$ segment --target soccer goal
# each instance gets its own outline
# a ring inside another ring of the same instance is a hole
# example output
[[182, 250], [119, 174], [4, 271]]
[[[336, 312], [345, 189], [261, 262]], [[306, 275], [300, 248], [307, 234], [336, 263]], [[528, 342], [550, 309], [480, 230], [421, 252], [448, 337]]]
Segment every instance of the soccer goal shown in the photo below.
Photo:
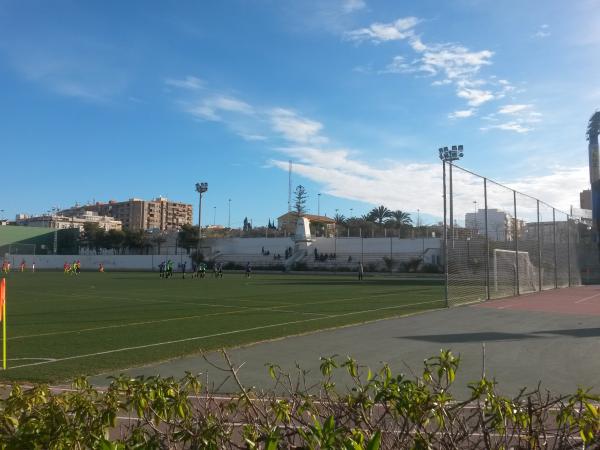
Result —
[[516, 295], [517, 271], [517, 257], [518, 259], [518, 269], [519, 293], [534, 292], [537, 290], [538, 275], [538, 270], [530, 260], [529, 252], [525, 251], [518, 251], [518, 256], [516, 250], [494, 249], [493, 252], [492, 271], [494, 291], [497, 293], [508, 290], [513, 290]]
[[14, 244], [9, 244], [8, 249], [8, 253], [11, 255], [36, 255], [36, 244], [30, 244], [12, 243]]

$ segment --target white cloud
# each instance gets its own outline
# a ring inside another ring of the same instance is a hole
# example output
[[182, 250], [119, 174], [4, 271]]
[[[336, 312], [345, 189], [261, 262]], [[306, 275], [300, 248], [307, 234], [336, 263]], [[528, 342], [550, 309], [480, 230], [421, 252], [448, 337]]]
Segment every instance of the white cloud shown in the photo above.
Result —
[[[422, 164], [406, 162], [389, 162], [382, 167], [375, 167], [363, 161], [351, 158], [348, 150], [335, 150], [329, 151], [313, 148], [292, 154], [299, 161], [294, 164], [294, 173], [323, 185], [323, 191], [332, 196], [365, 202], [372, 205], [383, 204], [392, 209], [413, 210], [420, 209], [424, 213], [439, 216], [442, 209], [440, 197], [441, 172], [439, 164]], [[282, 170], [287, 170], [288, 162], [281, 160], [272, 160], [271, 163]]]
[[417, 71], [417, 69], [412, 65], [406, 62], [405, 58], [402, 56], [395, 56], [390, 64], [389, 63], [383, 71], [380, 71], [380, 73], [408, 73]]
[[[348, 150], [325, 150], [320, 148], [305, 147], [281, 150], [295, 159], [294, 170], [298, 175], [311, 180], [323, 186], [322, 191], [337, 197], [365, 202], [372, 205], [385, 204], [388, 208], [412, 211], [419, 209], [423, 213], [438, 217], [442, 216], [441, 188], [442, 182], [441, 165], [432, 163], [425, 164], [406, 161], [387, 161], [384, 165], [378, 166], [352, 156]], [[560, 209], [567, 210], [577, 193], [585, 187], [587, 182], [587, 167], [566, 168], [558, 167], [549, 169], [546, 174], [498, 181], [521, 192], [535, 196]], [[454, 180], [454, 206], [455, 216], [459, 223], [463, 222], [465, 213], [473, 211], [473, 199], [483, 199], [483, 179], [456, 170]], [[496, 188], [488, 190], [489, 207], [504, 209], [512, 214], [512, 196], [510, 191]], [[288, 170], [288, 161], [275, 159], [270, 161], [272, 165], [284, 171]], [[524, 214], [526, 204], [519, 205], [519, 214]]]
[[475, 111], [473, 109], [469, 109], [467, 110], [458, 110], [451, 113], [447, 116], [451, 119], [467, 118], [473, 116]]
[[496, 124], [480, 128], [483, 132], [491, 129], [495, 129], [507, 131], [511, 131], [519, 133], [527, 133], [533, 129], [526, 126], [519, 122], [515, 121], [511, 121], [503, 123]]
[[195, 90], [202, 89], [204, 86], [204, 81], [194, 76], [187, 76], [183, 79], [179, 79], [169, 78], [165, 80], [165, 84], [169, 86], [186, 89]]
[[253, 108], [248, 104], [240, 100], [231, 97], [221, 96], [211, 98], [206, 102], [216, 109], [225, 111], [236, 112], [244, 114], [253, 114]]
[[549, 25], [545, 24], [542, 24], [533, 35], [533, 37], [538, 38], [545, 38], [550, 36], [551, 34], [549, 31]]
[[366, 3], [362, 0], [344, 0], [344, 2], [342, 6], [343, 11], [346, 13], [352, 13], [356, 11], [364, 9], [366, 7]]
[[421, 40], [419, 36], [413, 36], [410, 41], [410, 44], [413, 49], [417, 52], [424, 52], [428, 48]]
[[192, 115], [197, 118], [207, 120], [216, 121], [220, 121], [221, 117], [217, 115], [215, 109], [205, 104], [201, 104], [199, 105], [193, 105], [186, 108], [185, 110]]
[[462, 88], [457, 90], [457, 96], [467, 100], [468, 105], [473, 106], [479, 106], [485, 103], [494, 99], [494, 95], [490, 91], [486, 90], [474, 89]]
[[[354, 30], [346, 34], [352, 40], [376, 42], [407, 40], [414, 54], [412, 60], [405, 55], [397, 55], [381, 70], [368, 72], [383, 74], [422, 74], [436, 78], [431, 82], [432, 86], [454, 85], [457, 97], [464, 99], [469, 107], [447, 114], [450, 119], [469, 117], [475, 113], [473, 109], [492, 101], [501, 99], [519, 92], [508, 80], [491, 75], [486, 77], [479, 74], [483, 68], [491, 65], [494, 52], [486, 49], [474, 51], [459, 43], [425, 43], [415, 29], [421, 20], [415, 17], [407, 17], [391, 23], [374, 23], [367, 27]], [[498, 125], [497, 129], [522, 133], [530, 131], [531, 127], [523, 125], [533, 123], [540, 120], [532, 113], [527, 117], [522, 116], [517, 120]], [[515, 114], [522, 111], [518, 108], [529, 108], [533, 105], [526, 106], [515, 104], [507, 106], [500, 110], [500, 114]], [[548, 30], [548, 25], [542, 25], [541, 30]]]
[[[322, 191], [337, 197], [365, 202], [372, 205], [383, 204], [393, 209], [412, 210], [420, 209], [424, 214], [440, 217], [442, 209], [440, 190], [441, 182], [441, 169], [438, 163], [418, 163], [408, 160], [387, 160], [374, 163], [364, 160], [359, 152], [333, 145], [324, 134], [324, 124], [287, 108], [258, 108], [234, 97], [213, 95], [186, 109], [190, 114], [207, 120], [224, 122], [234, 133], [249, 141], [277, 142], [279, 147], [272, 149], [286, 156], [269, 160], [270, 166], [288, 171], [288, 158], [294, 158], [294, 173], [323, 185]], [[512, 186], [526, 193], [531, 193], [552, 204], [563, 207], [573, 201], [568, 195], [578, 192], [586, 183], [586, 170], [559, 168], [546, 175], [517, 180]], [[472, 209], [473, 196], [482, 189], [481, 181], [455, 175], [456, 196], [455, 209], [457, 217]], [[511, 116], [515, 121], [503, 123], [493, 122], [487, 129], [502, 129], [521, 133], [528, 131], [526, 123], [517, 122], [518, 117]], [[470, 117], [475, 113], [474, 109], [454, 111], [454, 118]], [[534, 111], [525, 110], [520, 113], [538, 114]], [[560, 186], [569, 186], [568, 192]], [[235, 121], [241, 118], [243, 122]]]
[[257, 134], [247, 134], [241, 132], [237, 134], [240, 136], [244, 139], [248, 141], [265, 141], [269, 139], [265, 136]]
[[[497, 114], [510, 117], [509, 122], [500, 123], [482, 128], [483, 130], [496, 129], [521, 133], [526, 133], [532, 130], [532, 124], [541, 122], [542, 114], [533, 110], [533, 104], [509, 104], [500, 107]], [[492, 121], [498, 121], [498, 118], [496, 114], [489, 114], [486, 118]]]
[[190, 104], [189, 103], [185, 105], [184, 110], [197, 118], [212, 121], [219, 121], [223, 120], [221, 113], [234, 113], [248, 115], [252, 115], [254, 112], [253, 108], [247, 103], [232, 97], [219, 95], [215, 95]]
[[420, 21], [417, 17], [403, 17], [391, 23], [374, 23], [368, 27], [355, 30], [346, 33], [346, 37], [351, 40], [358, 41], [370, 41], [376, 43], [388, 41], [402, 40], [414, 36], [413, 29]]
[[282, 108], [275, 108], [270, 111], [269, 114], [273, 130], [281, 134], [286, 139], [292, 142], [300, 144], [319, 143], [323, 143], [328, 140], [320, 135], [323, 125], [319, 122], [302, 117], [290, 110]]
[[482, 66], [490, 65], [493, 52], [485, 50], [474, 52], [462, 46], [453, 44], [441, 44], [433, 46], [422, 46], [426, 49], [419, 51], [423, 54], [420, 60], [420, 69], [433, 74], [444, 73], [447, 78], [452, 80], [457, 79], [463, 79], [478, 72]]
[[555, 207], [567, 212], [570, 206], [578, 201], [578, 193], [585, 189], [589, 189], [589, 169], [587, 166], [573, 167], [562, 167], [558, 166], [548, 168], [545, 174], [539, 174], [527, 176], [517, 180], [509, 181], [507, 185], [516, 190], [533, 196], [549, 203]]
[[504, 106], [500, 108], [498, 112], [499, 114], [512, 115], [531, 108], [533, 106], [530, 104], [510, 104]]

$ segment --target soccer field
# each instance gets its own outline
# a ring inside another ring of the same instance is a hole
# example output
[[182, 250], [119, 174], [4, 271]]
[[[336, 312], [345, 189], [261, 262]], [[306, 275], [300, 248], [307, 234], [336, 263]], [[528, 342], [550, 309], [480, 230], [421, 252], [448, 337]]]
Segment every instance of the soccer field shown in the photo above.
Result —
[[204, 279], [181, 279], [181, 274], [166, 280], [153, 273], [83, 273], [77, 276], [53, 272], [11, 273], [7, 278], [8, 370], [0, 374], [1, 379], [54, 382], [63, 381], [78, 375], [89, 375], [112, 371], [218, 348], [235, 346], [317, 330], [417, 312], [444, 306], [442, 281], [404, 280], [385, 276], [369, 277], [359, 283], [353, 275], [311, 275], [255, 274], [248, 280], [241, 274], [225, 274], [224, 279], [214, 279], [211, 273]]

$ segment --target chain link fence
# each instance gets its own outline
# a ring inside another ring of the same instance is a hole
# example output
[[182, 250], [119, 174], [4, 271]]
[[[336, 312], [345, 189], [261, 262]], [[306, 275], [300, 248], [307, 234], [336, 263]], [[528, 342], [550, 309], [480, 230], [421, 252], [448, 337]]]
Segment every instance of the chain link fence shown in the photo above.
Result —
[[444, 163], [444, 209], [444, 222], [446, 231], [443, 244], [446, 261], [446, 290], [447, 304], [451, 306], [536, 292], [543, 290], [581, 285], [579, 230], [580, 224], [574, 218], [538, 199], [517, 191], [450, 163]]

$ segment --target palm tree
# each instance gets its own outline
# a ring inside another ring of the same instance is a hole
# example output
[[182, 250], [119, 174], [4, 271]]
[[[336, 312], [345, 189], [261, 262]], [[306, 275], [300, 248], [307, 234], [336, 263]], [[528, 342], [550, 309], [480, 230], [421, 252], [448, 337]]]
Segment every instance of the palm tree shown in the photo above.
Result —
[[369, 216], [370, 216], [372, 221], [376, 222], [380, 225], [382, 225], [384, 221], [392, 215], [391, 211], [389, 209], [382, 205], [378, 207], [374, 208], [370, 211]]
[[345, 224], [346, 220], [345, 216], [342, 214], [337, 213], [333, 218], [335, 222], [337, 225], [341, 225]]
[[412, 224], [412, 220], [409, 213], [401, 211], [402, 210], [398, 210], [390, 212], [390, 217], [399, 225], [410, 225]]

